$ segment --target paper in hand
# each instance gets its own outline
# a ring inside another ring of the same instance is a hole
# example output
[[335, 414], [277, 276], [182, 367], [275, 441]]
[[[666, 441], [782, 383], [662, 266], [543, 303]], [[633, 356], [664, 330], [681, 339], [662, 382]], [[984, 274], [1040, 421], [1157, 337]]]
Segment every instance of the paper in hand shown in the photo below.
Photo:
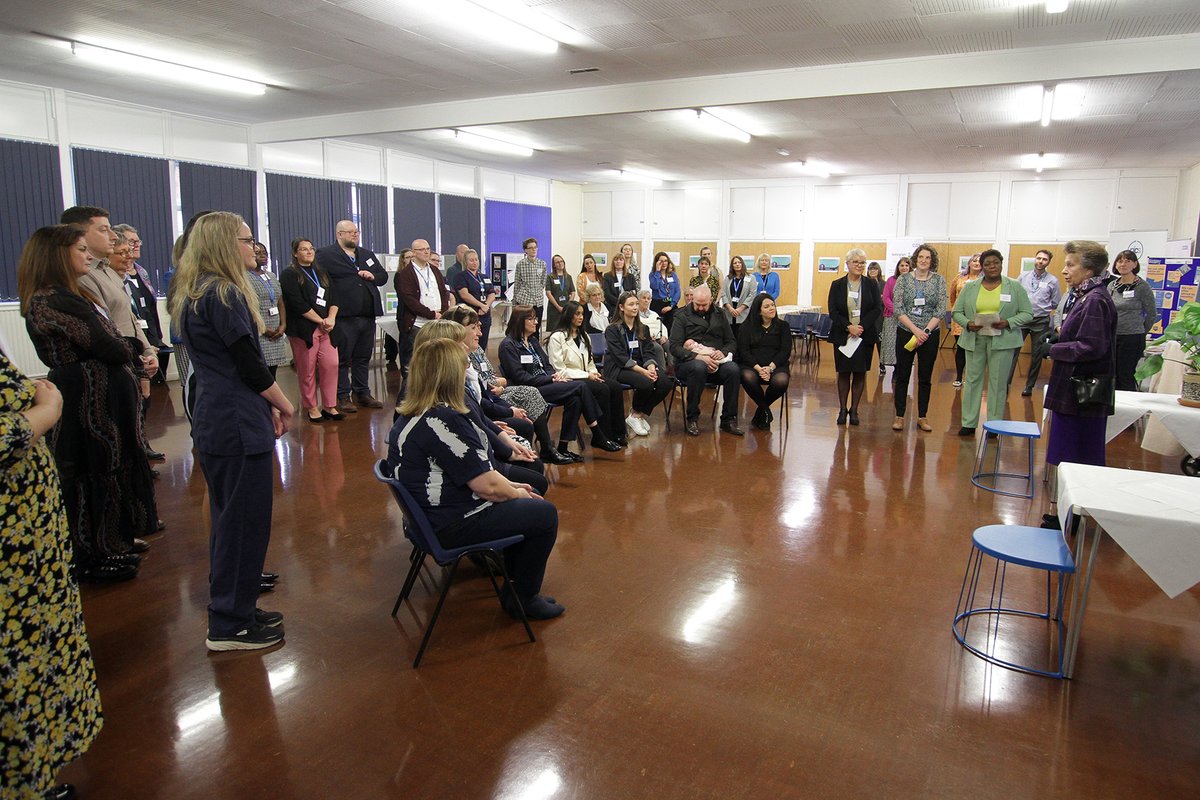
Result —
[[850, 336], [845, 344], [838, 348], [847, 358], [852, 357], [859, 347], [862, 341], [861, 337]]
[[1001, 334], [1001, 330], [992, 327], [992, 324], [1000, 320], [1000, 315], [997, 313], [989, 313], [985, 314], [976, 314], [972, 322], [982, 327], [975, 334], [986, 336], [997, 336]]

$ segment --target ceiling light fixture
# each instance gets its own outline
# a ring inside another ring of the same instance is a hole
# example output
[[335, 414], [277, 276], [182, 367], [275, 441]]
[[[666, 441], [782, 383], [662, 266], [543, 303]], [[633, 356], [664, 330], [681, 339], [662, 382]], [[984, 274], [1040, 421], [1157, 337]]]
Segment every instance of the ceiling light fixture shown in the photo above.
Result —
[[92, 64], [137, 74], [146, 77], [196, 86], [202, 88], [246, 95], [257, 96], [265, 94], [267, 88], [266, 84], [229, 75], [79, 42], [71, 41], [70, 45], [72, 53], [78, 58]]
[[718, 116], [707, 109], [696, 109], [697, 120], [711, 130], [723, 136], [734, 139], [743, 143], [749, 143], [752, 135]]
[[785, 148], [778, 148], [776, 151], [778, 155], [785, 157], [790, 156], [790, 151]]
[[618, 169], [616, 170], [611, 170], [608, 174], [621, 180], [637, 183], [650, 186], [660, 186], [664, 183], [662, 178], [635, 170], [627, 169]]
[[1068, 6], [1068, 0], [1046, 0], [1045, 7], [1046, 14], [1058, 14], [1066, 11]]
[[829, 166], [818, 161], [808, 160], [796, 162], [801, 172], [817, 177], [824, 178], [830, 177], [831, 172]]
[[1021, 157], [1020, 165], [1022, 169], [1032, 169], [1039, 174], [1045, 169], [1052, 169], [1061, 166], [1064, 157], [1060, 154], [1048, 154], [1043, 151], [1033, 154], [1026, 154]]
[[456, 141], [473, 148], [490, 152], [521, 157], [528, 157], [533, 155], [535, 151], [530, 147], [455, 128], [452, 132]]
[[573, 28], [527, 6], [519, 0], [470, 0], [471, 4], [481, 7], [503, 18], [562, 44], [580, 46], [588, 44], [591, 40]]
[[1054, 103], [1055, 88], [1048, 88], [1044, 90], [1042, 101], [1042, 110], [1040, 120], [1040, 125], [1045, 128], [1050, 124]]
[[1056, 85], [1054, 93], [1052, 120], [1067, 120], [1076, 118], [1081, 114], [1086, 93], [1084, 84], [1076, 83], [1064, 83]]

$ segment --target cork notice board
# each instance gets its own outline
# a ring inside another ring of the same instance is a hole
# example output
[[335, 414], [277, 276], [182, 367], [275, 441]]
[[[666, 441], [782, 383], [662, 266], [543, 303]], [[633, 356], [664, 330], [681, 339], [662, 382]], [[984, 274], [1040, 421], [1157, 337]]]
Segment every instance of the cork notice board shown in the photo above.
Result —
[[[844, 256], [850, 249], [861, 248], [866, 252], [868, 261], [879, 261], [885, 278], [890, 275], [890, 267], [884, 263], [886, 257], [887, 247], [885, 242], [816, 242], [814, 246], [814, 258], [810, 267], [813, 276], [812, 305], [820, 306], [824, 312], [828, 313], [827, 303], [830, 287], [833, 281], [845, 275]], [[818, 265], [821, 259], [837, 259], [838, 263], [837, 271], [818, 271]]]
[[[747, 271], [752, 274], [756, 271], [755, 262], [760, 254], [765, 253], [773, 257], [780, 256], [790, 259], [790, 267], [786, 269], [775, 269], [780, 281], [780, 294], [778, 300], [779, 305], [796, 305], [799, 288], [800, 242], [734, 241], [730, 243], [730, 258], [736, 254], [745, 258]], [[724, 280], [728, 274], [729, 263], [717, 265]]]

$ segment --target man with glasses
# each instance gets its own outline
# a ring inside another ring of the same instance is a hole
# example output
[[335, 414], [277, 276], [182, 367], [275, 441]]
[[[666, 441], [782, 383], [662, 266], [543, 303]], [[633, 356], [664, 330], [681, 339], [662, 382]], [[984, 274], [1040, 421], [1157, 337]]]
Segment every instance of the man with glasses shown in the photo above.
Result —
[[401, 337], [400, 346], [401, 375], [407, 376], [408, 364], [412, 354], [412, 339], [420, 328], [429, 322], [440, 318], [450, 306], [450, 295], [441, 272], [433, 260], [434, 254], [427, 240], [417, 239], [412, 242], [413, 257], [412, 262], [398, 273], [396, 281], [399, 292], [398, 319]]
[[514, 265], [514, 286], [512, 300], [514, 306], [527, 306], [533, 308], [536, 319], [540, 327], [542, 318], [547, 270], [546, 262], [538, 257], [538, 241], [531, 237], [523, 241], [524, 257]]
[[140, 264], [142, 241], [137, 230], [129, 224], [119, 224], [112, 227], [113, 232], [124, 237], [130, 247], [130, 255], [133, 261], [132, 267], [125, 275], [126, 287], [136, 307], [138, 317], [144, 323], [142, 327], [150, 343], [158, 349], [160, 369], [151, 382], [166, 385], [165, 373], [168, 368], [171, 349], [162, 339], [162, 331], [157, 302], [157, 295], [148, 270]]
[[357, 413], [355, 403], [366, 408], [381, 408], [383, 404], [371, 395], [368, 381], [371, 359], [375, 344], [375, 319], [382, 314], [382, 302], [376, 287], [386, 284], [387, 274], [376, 254], [359, 244], [359, 229], [352, 220], [340, 220], [335, 227], [336, 243], [322, 248], [316, 252], [316, 263], [327, 272], [331, 281], [331, 292], [338, 300], [337, 330], [340, 334], [337, 345], [339, 354], [338, 409], [346, 413]]

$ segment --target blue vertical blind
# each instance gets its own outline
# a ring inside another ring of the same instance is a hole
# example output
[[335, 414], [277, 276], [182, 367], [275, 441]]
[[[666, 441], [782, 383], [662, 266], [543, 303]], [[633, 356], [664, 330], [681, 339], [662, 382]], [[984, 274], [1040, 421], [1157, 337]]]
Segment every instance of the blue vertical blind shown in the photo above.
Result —
[[184, 162], [179, 162], [179, 176], [182, 217], [185, 224], [197, 212], [207, 210], [227, 211], [239, 214], [254, 232], [257, 227], [257, 206], [256, 173], [252, 170]]
[[291, 261], [291, 241], [296, 238], [308, 238], [317, 249], [335, 242], [334, 232], [337, 221], [351, 218], [351, 185], [347, 182], [272, 173], [266, 173], [266, 180], [271, 262], [277, 270]]
[[360, 242], [362, 246], [377, 253], [389, 251], [389, 221], [387, 187], [381, 185], [358, 183], [354, 185], [357, 193], [358, 223], [360, 231]]
[[[460, 244], [464, 243], [479, 252], [482, 245], [481, 202], [479, 198], [444, 194], [438, 194], [438, 212], [439, 226], [442, 248], [448, 253]], [[481, 253], [481, 260], [484, 265], [488, 263]]]
[[399, 188], [394, 188], [395, 204], [395, 223], [397, 250], [401, 251], [409, 246], [416, 239], [424, 239], [430, 242], [431, 247], [437, 248], [436, 198], [432, 192]]
[[128, 224], [136, 228], [142, 241], [140, 264], [148, 270], [157, 290], [161, 288], [161, 274], [170, 269], [170, 258], [173, 244], [172, 211], [169, 164], [167, 159], [122, 154], [72, 147], [72, 158], [75, 177], [76, 205], [89, 205], [103, 207], [109, 211], [111, 224]]
[[522, 241], [531, 237], [537, 239], [539, 244], [539, 257], [549, 264], [553, 252], [551, 237], [551, 211], [549, 207], [489, 200], [485, 205], [485, 226], [489, 253], [522, 253]]
[[16, 269], [21, 250], [30, 235], [38, 228], [57, 223], [62, 209], [62, 185], [58, 148], [53, 145], [0, 139], [0, 218], [3, 222], [0, 226], [0, 300], [17, 300]]

